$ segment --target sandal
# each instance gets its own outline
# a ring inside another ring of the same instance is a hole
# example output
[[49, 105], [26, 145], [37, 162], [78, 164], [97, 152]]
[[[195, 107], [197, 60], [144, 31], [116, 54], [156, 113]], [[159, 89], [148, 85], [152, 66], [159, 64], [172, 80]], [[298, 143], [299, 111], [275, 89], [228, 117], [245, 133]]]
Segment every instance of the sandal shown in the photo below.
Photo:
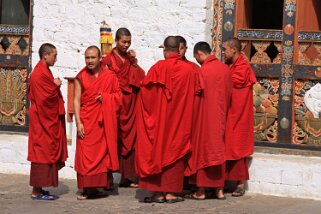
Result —
[[143, 201], [145, 203], [165, 203], [165, 199], [163, 198], [158, 199], [153, 197], [145, 197]]
[[44, 195], [50, 195], [50, 192], [45, 190], [41, 190], [41, 194]]
[[198, 197], [193, 194], [189, 194], [184, 196], [186, 199], [201, 200], [205, 200], [206, 199], [205, 194], [203, 198], [203, 196], [199, 197]]
[[46, 200], [46, 201], [50, 200], [54, 200], [57, 198], [53, 195], [46, 195], [40, 194], [38, 195], [31, 195], [31, 198], [34, 200]]
[[89, 199], [89, 196], [84, 194], [81, 194], [77, 196], [77, 200], [85, 200]]
[[245, 193], [245, 189], [238, 186], [234, 192], [232, 194], [233, 197], [239, 197], [244, 195]]
[[140, 186], [138, 184], [132, 181], [128, 180], [126, 181], [125, 181], [119, 184], [119, 187], [132, 188], [137, 188]]
[[172, 203], [180, 202], [184, 201], [184, 198], [182, 197], [176, 196], [176, 198], [170, 199], [165, 199], [167, 200], [164, 202], [169, 203], [171, 204]]

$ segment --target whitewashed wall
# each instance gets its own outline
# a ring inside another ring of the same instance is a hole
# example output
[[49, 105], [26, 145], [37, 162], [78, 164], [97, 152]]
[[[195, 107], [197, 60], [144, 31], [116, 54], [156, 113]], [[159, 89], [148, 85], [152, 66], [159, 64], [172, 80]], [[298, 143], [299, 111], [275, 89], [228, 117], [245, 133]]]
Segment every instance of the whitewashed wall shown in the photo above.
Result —
[[[84, 65], [84, 50], [90, 45], [99, 45], [100, 32], [99, 31], [101, 21], [106, 20], [111, 27], [114, 35], [116, 30], [120, 27], [127, 27], [132, 33], [132, 48], [136, 50], [138, 58], [140, 64], [146, 72], [156, 61], [163, 58], [162, 50], [157, 47], [163, 43], [164, 38], [169, 35], [181, 35], [185, 37], [190, 48], [187, 53], [187, 58], [192, 59], [192, 48], [195, 43], [202, 40], [210, 42], [210, 35], [212, 20], [212, 0], [112, 0], [108, 1], [104, 0], [54, 0], [48, 1], [34, 0], [33, 13], [34, 17], [33, 22], [32, 66], [33, 68], [39, 59], [38, 54], [38, 50], [41, 44], [45, 42], [51, 42], [58, 48], [58, 60], [56, 64], [52, 69], [55, 76], [63, 77], [68, 76], [73, 77]], [[66, 83], [62, 87], [64, 96], [66, 93]]]

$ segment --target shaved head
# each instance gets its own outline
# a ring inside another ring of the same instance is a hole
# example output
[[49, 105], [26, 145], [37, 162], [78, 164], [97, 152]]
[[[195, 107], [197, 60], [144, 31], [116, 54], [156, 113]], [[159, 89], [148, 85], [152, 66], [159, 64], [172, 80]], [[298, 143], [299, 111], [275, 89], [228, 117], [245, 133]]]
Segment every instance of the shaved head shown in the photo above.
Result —
[[179, 41], [177, 37], [175, 36], [168, 36], [164, 41], [164, 47], [167, 51], [174, 52], [178, 52], [179, 50]]
[[209, 55], [210, 53], [211, 55], [211, 50], [212, 52], [210, 45], [206, 42], [203, 41], [196, 43], [194, 47], [194, 54], [198, 52], [199, 51], [203, 52]]
[[119, 28], [116, 32], [115, 40], [117, 40], [117, 41], [123, 36], [131, 36], [131, 35], [130, 31], [126, 28]]
[[231, 39], [227, 39], [225, 42], [230, 48], [234, 48], [239, 52], [241, 52], [242, 47], [241, 44], [240, 40], [237, 38], [229, 38]]
[[96, 46], [95, 45], [91, 45], [93, 46], [89, 46], [86, 50], [85, 53], [89, 50], [96, 50], [99, 58], [101, 55], [100, 49]]

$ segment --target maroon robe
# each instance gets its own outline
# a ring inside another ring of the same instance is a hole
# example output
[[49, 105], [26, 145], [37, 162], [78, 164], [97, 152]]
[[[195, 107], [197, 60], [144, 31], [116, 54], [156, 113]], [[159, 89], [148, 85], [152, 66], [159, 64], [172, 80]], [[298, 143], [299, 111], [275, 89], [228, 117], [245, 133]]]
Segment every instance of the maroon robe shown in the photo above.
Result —
[[186, 175], [191, 176], [190, 183], [194, 183], [200, 187], [224, 187], [225, 156], [225, 148], [224, 137], [227, 113], [230, 102], [232, 87], [230, 68], [212, 55], [207, 57], [200, 70], [200, 74], [204, 84], [204, 89], [200, 95], [195, 97], [192, 133], [192, 151], [189, 156], [188, 163], [186, 170]]
[[[85, 134], [84, 140], [77, 136], [77, 144], [75, 158], [75, 169], [77, 173], [78, 188], [103, 187], [108, 187], [107, 176], [108, 172], [119, 170], [117, 142], [117, 112], [119, 108], [121, 96], [118, 81], [116, 76], [110, 72], [107, 68], [101, 67], [97, 78], [84, 68], [76, 77], [80, 81], [82, 88], [80, 115], [80, 119], [84, 126]], [[102, 103], [95, 99], [98, 95], [102, 95]]]
[[195, 84], [197, 77], [195, 72], [190, 65], [183, 61], [177, 53], [172, 53], [167, 56], [165, 60], [158, 61], [149, 71], [146, 77], [142, 82], [141, 90], [139, 94], [137, 106], [137, 124], [138, 130], [136, 152], [136, 167], [138, 174], [141, 179], [139, 183], [140, 187], [153, 191], [170, 192], [181, 192], [184, 175], [184, 158], [190, 150], [191, 127], [194, 96], [196, 88]]
[[113, 49], [102, 61], [102, 66], [107, 65], [109, 69], [115, 73], [119, 80], [120, 86], [122, 93], [121, 108], [119, 118], [119, 144], [120, 152], [119, 150], [120, 171], [123, 180], [137, 176], [134, 165], [135, 148], [135, 144], [137, 136], [136, 119], [136, 110], [137, 94], [139, 90], [141, 80], [145, 77], [145, 73], [136, 63], [136, 59], [131, 59], [126, 55], [124, 63], [122, 60], [116, 53], [117, 49]]
[[54, 186], [58, 186], [58, 170], [63, 167], [68, 155], [67, 154], [67, 143], [65, 125], [65, 111], [63, 98], [59, 87], [54, 82], [54, 78], [48, 67], [40, 60], [29, 77], [29, 93], [30, 107], [29, 112], [30, 118], [28, 147], [28, 160], [31, 161], [30, 181], [30, 185], [35, 187]]
[[[231, 65], [231, 69], [233, 86], [232, 92], [231, 105], [229, 109], [227, 120], [225, 140], [226, 144], [226, 160], [233, 160], [240, 161], [240, 163], [234, 166], [240, 166], [240, 174], [248, 174], [248, 172], [243, 172], [242, 170], [248, 170], [247, 166], [243, 165], [248, 162], [243, 159], [250, 155], [254, 153], [254, 129], [253, 96], [252, 85], [257, 81], [254, 73], [249, 63], [240, 55], [236, 61]], [[226, 179], [229, 180], [229, 172], [231, 169], [231, 164], [227, 162], [227, 170]], [[235, 176], [233, 176], [233, 180], [235, 180]], [[241, 178], [236, 180], [243, 180]], [[238, 171], [236, 168], [234, 171]]]

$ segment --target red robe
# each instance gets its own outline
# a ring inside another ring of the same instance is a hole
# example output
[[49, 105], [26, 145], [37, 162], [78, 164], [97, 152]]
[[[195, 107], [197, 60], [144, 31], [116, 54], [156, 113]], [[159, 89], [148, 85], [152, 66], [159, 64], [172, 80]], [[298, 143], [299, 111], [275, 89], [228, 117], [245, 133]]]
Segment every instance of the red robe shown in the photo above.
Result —
[[185, 172], [186, 176], [194, 174], [199, 170], [211, 166], [224, 164], [225, 160], [225, 152], [224, 137], [227, 112], [230, 101], [231, 93], [232, 89], [231, 74], [228, 66], [219, 61], [215, 56], [212, 55], [207, 57], [200, 70], [201, 77], [204, 82], [204, 89], [200, 95], [196, 97], [194, 107], [192, 133], [192, 151], [189, 156], [188, 165]]
[[233, 65], [231, 65], [232, 80], [233, 84], [231, 103], [228, 113], [225, 138], [226, 148], [226, 160], [238, 160], [253, 154], [254, 150], [254, 128], [253, 98], [252, 85], [257, 81], [254, 73], [249, 63], [240, 55]]
[[136, 168], [138, 175], [142, 178], [161, 173], [165, 167], [175, 163], [186, 155], [190, 150], [191, 127], [193, 106], [195, 90], [196, 74], [192, 67], [183, 61], [177, 53], [172, 53], [164, 60], [158, 61], [149, 71], [146, 77], [142, 82], [141, 90], [138, 98], [137, 109], [137, 125], [138, 129], [136, 152]]
[[61, 165], [67, 160], [67, 144], [64, 114], [65, 116], [64, 101], [60, 89], [54, 82], [54, 78], [48, 67], [40, 60], [31, 74], [29, 81], [29, 92], [28, 96], [30, 101], [30, 107], [29, 111], [30, 119], [29, 131], [28, 148], [28, 160], [34, 163], [43, 164], [54, 164], [58, 163]]
[[109, 69], [115, 73], [118, 78], [120, 86], [123, 96], [122, 95], [119, 123], [119, 132], [120, 148], [120, 155], [125, 156], [129, 154], [134, 148], [136, 140], [137, 135], [136, 120], [136, 115], [135, 111], [136, 105], [137, 95], [140, 85], [141, 79], [142, 81], [146, 73], [138, 65], [134, 65], [127, 56], [124, 63], [116, 53], [117, 50], [114, 48], [111, 53], [106, 56], [102, 61], [102, 65], [105, 66], [107, 65]]
[[122, 182], [129, 178], [135, 177], [137, 176], [134, 167], [135, 146], [136, 142], [137, 135], [136, 118], [136, 108], [137, 96], [139, 89], [141, 80], [145, 77], [145, 72], [137, 65], [133, 65], [133, 63], [138, 61], [135, 59], [131, 59], [127, 56], [124, 62], [122, 60], [116, 53], [117, 50], [114, 48], [111, 53], [106, 56], [102, 61], [102, 66], [107, 65], [108, 68], [115, 73], [119, 80], [120, 86], [122, 93], [121, 106], [119, 118], [119, 137], [118, 135], [119, 151], [120, 171], [122, 175]]
[[[117, 142], [117, 112], [119, 108], [121, 96], [117, 77], [104, 67], [101, 67], [98, 77], [92, 81], [90, 81], [90, 75], [86, 68], [80, 71], [76, 77], [81, 81], [82, 85], [81, 103], [80, 114], [80, 118], [84, 126], [85, 134], [84, 140], [77, 136], [77, 143], [75, 159], [75, 169], [79, 175], [93, 176], [111, 171], [115, 171], [119, 169]], [[101, 94], [102, 96], [102, 104], [94, 98]]]

